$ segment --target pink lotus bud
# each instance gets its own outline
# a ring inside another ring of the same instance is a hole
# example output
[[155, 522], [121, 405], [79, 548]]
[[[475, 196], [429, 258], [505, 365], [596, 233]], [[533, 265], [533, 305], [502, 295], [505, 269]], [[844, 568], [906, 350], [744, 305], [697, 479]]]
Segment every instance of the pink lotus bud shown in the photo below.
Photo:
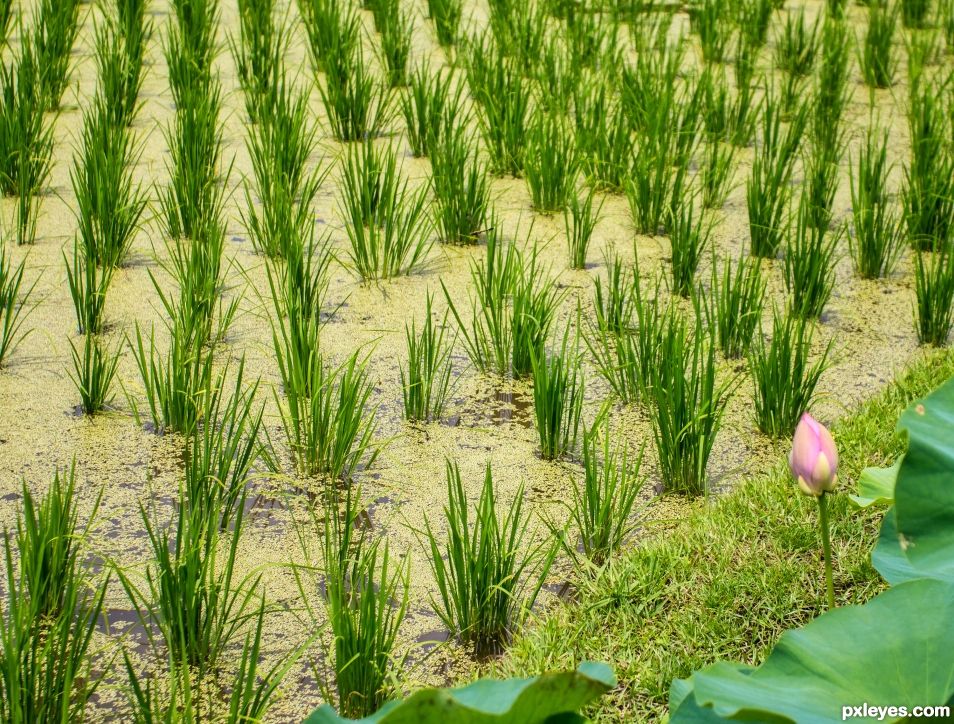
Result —
[[809, 413], [804, 413], [795, 431], [792, 449], [789, 460], [790, 469], [804, 494], [817, 497], [834, 489], [837, 477], [838, 455], [833, 438], [825, 426], [819, 423]]

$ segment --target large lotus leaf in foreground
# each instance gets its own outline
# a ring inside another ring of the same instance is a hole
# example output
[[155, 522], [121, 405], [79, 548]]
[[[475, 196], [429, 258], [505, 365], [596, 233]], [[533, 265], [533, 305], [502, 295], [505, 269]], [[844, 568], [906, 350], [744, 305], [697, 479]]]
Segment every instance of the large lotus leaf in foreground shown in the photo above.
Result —
[[[954, 695], [954, 608], [954, 584], [924, 579], [896, 586], [863, 606], [849, 606], [826, 613], [801, 629], [787, 631], [762, 666], [755, 668], [720, 662], [694, 674], [687, 684], [674, 685], [673, 700], [672, 724], [725, 720], [821, 722], [841, 720], [842, 706], [917, 706], [946, 704]], [[706, 706], [716, 717], [707, 716]]]
[[417, 691], [404, 700], [389, 702], [372, 716], [358, 720], [345, 719], [338, 716], [331, 706], [324, 705], [306, 719], [305, 724], [566, 724], [586, 721], [575, 712], [616, 685], [616, 679], [611, 668], [604, 663], [584, 662], [573, 672], [547, 673], [533, 678], [498, 680], [482, 679], [464, 687], [449, 689], [428, 688]]

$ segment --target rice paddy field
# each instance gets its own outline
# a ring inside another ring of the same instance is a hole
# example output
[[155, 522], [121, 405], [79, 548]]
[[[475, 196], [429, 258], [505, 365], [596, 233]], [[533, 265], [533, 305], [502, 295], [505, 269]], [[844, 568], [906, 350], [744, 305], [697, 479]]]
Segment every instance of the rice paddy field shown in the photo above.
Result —
[[[501, 0], [7, 0], [0, 2], [0, 219], [0, 522], [8, 532], [3, 582], [2, 721], [301, 721], [323, 702], [354, 718], [421, 686], [451, 686], [495, 670], [531, 675], [507, 656], [510, 645], [577, 607], [580, 587], [649, 540], [663, 539], [784, 460], [801, 413], [836, 425], [912, 366], [939, 367], [954, 324], [954, 5], [944, 0], [797, 1]], [[589, 713], [600, 721], [661, 720], [666, 702], [629, 706], [630, 691]], [[11, 690], [15, 671], [35, 678], [36, 696]]]

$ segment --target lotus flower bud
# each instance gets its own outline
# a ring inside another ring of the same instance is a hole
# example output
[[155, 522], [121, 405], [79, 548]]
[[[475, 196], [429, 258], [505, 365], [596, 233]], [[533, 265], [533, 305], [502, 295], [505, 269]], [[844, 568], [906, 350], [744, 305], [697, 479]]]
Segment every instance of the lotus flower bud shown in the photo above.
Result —
[[834, 489], [837, 477], [838, 455], [833, 438], [825, 426], [819, 423], [809, 413], [804, 413], [795, 431], [792, 449], [789, 460], [790, 469], [800, 488], [805, 494], [817, 497]]

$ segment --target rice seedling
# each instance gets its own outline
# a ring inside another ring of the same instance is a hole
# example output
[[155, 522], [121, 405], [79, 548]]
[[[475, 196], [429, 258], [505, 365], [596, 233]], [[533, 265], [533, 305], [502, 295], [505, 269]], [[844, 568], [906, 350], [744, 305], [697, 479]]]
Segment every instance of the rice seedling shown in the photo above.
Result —
[[23, 326], [33, 307], [29, 301], [37, 281], [28, 286], [24, 285], [25, 260], [14, 266], [6, 250], [0, 245], [0, 369], [4, 366], [8, 359], [31, 330], [25, 330]]
[[[439, 143], [440, 134], [446, 123], [446, 118], [461, 118], [462, 90], [460, 86], [454, 85], [450, 74], [442, 71], [432, 72], [430, 66], [425, 64], [414, 70], [408, 78], [408, 88], [400, 98], [400, 104], [407, 131], [408, 142], [414, 157], [430, 156], [435, 144]], [[461, 126], [467, 124], [459, 120]]]
[[[126, 72], [121, 87], [128, 91], [134, 87], [138, 88], [141, 84], [142, 70], [146, 43], [151, 39], [153, 32], [153, 21], [147, 17], [147, 0], [116, 0], [116, 23], [125, 57], [124, 68]], [[135, 107], [135, 102], [127, 95], [123, 106], [128, 109]]]
[[904, 218], [908, 238], [913, 246], [920, 250], [935, 249], [948, 243], [954, 229], [954, 155], [947, 140], [950, 136], [950, 119], [945, 115], [936, 90], [928, 85], [911, 91], [908, 118], [911, 140], [911, 163], [905, 164], [901, 194]]
[[762, 136], [756, 150], [752, 165], [752, 173], [746, 185], [746, 196], [751, 242], [750, 252], [756, 256], [772, 258], [777, 256], [785, 233], [787, 205], [791, 195], [790, 182], [797, 153], [808, 116], [808, 106], [802, 105], [793, 117], [787, 130], [783, 133], [781, 122], [781, 107], [770, 95], [766, 100], [763, 113]]
[[132, 169], [141, 154], [127, 128], [114, 122], [109, 101], [101, 95], [86, 109], [79, 147], [74, 154], [71, 181], [77, 204], [76, 214], [79, 228], [79, 240], [87, 263], [109, 268], [121, 266], [127, 257], [147, 204], [147, 194], [133, 179]]
[[803, 168], [804, 176], [802, 201], [806, 204], [807, 222], [815, 228], [825, 230], [831, 225], [832, 209], [838, 184], [838, 172], [844, 145], [844, 133], [840, 132], [834, 136], [834, 142], [827, 142], [814, 139], [808, 146], [804, 154]]
[[14, 4], [13, 0], [0, 0], [0, 45], [7, 45], [10, 31], [10, 27], [14, 16]]
[[804, 9], [786, 14], [784, 24], [775, 49], [775, 66], [786, 75], [781, 101], [783, 108], [787, 110], [792, 108], [797, 100], [804, 81], [813, 71], [818, 49], [818, 21], [809, 26], [805, 18]]
[[735, 9], [737, 14], [736, 22], [740, 32], [745, 37], [747, 44], [756, 49], [765, 45], [772, 13], [774, 9], [772, 0], [741, 0]]
[[146, 570], [144, 587], [139, 587], [125, 572], [119, 571], [120, 581], [146, 627], [150, 640], [154, 639], [154, 626], [179, 674], [184, 676], [192, 669], [201, 678], [214, 670], [223, 653], [253, 615], [251, 611], [261, 575], [254, 571], [240, 578], [236, 565], [236, 558], [244, 524], [244, 490], [235, 508], [234, 528], [220, 537], [218, 512], [195, 506], [185, 499], [177, 505], [174, 519], [162, 528], [145, 507], [139, 507], [153, 558]]
[[919, 343], [941, 347], [946, 345], [954, 324], [954, 254], [949, 245], [940, 247], [934, 252], [916, 251], [915, 260], [916, 319]]
[[118, 365], [120, 349], [118, 345], [113, 349], [108, 349], [99, 336], [92, 334], [85, 334], [81, 353], [70, 340], [73, 364], [73, 369], [70, 376], [80, 396], [82, 412], [87, 415], [94, 415], [108, 406], [112, 399], [111, 389]]
[[851, 96], [850, 77], [851, 38], [845, 23], [828, 17], [823, 23], [821, 45], [822, 49], [821, 60], [814, 93], [811, 136], [814, 144], [829, 150], [837, 149], [842, 139], [840, 122]]
[[184, 454], [184, 490], [191, 508], [205, 510], [204, 514], [218, 521], [219, 530], [227, 530], [236, 518], [236, 509], [261, 450], [260, 434], [262, 427], [263, 406], [256, 406], [257, 380], [249, 384], [244, 377], [244, 357], [236, 371], [234, 388], [229, 395], [225, 383], [225, 372], [220, 373], [207, 395], [202, 398], [201, 424], [195, 425], [187, 436]]
[[[535, 107], [546, 113], [571, 117], [574, 95], [581, 82], [583, 68], [571, 64], [567, 50], [557, 37], [544, 45], [533, 68], [532, 72], [535, 83], [534, 93]], [[547, 36], [541, 33], [541, 39]]]
[[759, 111], [767, 99], [756, 102], [755, 61], [755, 51], [745, 45], [740, 36], [740, 45], [734, 65], [735, 71], [736, 89], [734, 101], [729, 108], [729, 118], [730, 140], [733, 145], [739, 147], [747, 146], [755, 135]]
[[619, 551], [638, 525], [633, 517], [638, 497], [645, 482], [640, 476], [643, 452], [631, 460], [625, 442], [621, 441], [611, 444], [611, 431], [608, 422], [608, 408], [604, 407], [594, 424], [584, 432], [582, 449], [583, 480], [581, 485], [574, 479], [570, 502], [566, 504], [569, 515], [569, 524], [579, 531], [579, 550], [563, 537], [563, 548], [579, 566], [584, 560], [593, 567], [603, 566]]
[[173, 0], [172, 5], [173, 12], [163, 49], [169, 72], [170, 87], [177, 107], [183, 106], [187, 96], [210, 92], [213, 77], [212, 62], [217, 52], [216, 32], [219, 20], [219, 9], [218, 0]]
[[[0, 624], [0, 716], [8, 722], [46, 721], [83, 721], [88, 704], [102, 681], [103, 671], [94, 671], [90, 663], [91, 645], [103, 607], [109, 577], [96, 584], [80, 562], [79, 552], [89, 528], [79, 529], [75, 497], [75, 468], [67, 474], [56, 473], [46, 496], [37, 503], [24, 481], [23, 488], [23, 508], [18, 516], [15, 534], [4, 531], [5, 599]], [[14, 565], [14, 547], [19, 554], [19, 567]]]
[[[357, 351], [338, 367], [327, 366], [321, 354], [313, 349], [304, 364], [296, 367], [286, 341], [276, 333], [276, 351], [285, 397], [282, 401], [275, 392], [283, 430], [297, 473], [307, 477], [322, 476], [332, 480], [350, 481], [355, 472], [372, 466], [382, 447], [373, 440], [377, 428], [376, 407], [369, 406], [373, 385], [369, 377], [366, 358], [362, 359]], [[273, 466], [278, 459], [274, 446], [270, 444]]]
[[828, 365], [831, 342], [826, 345], [813, 364], [810, 359], [813, 337], [811, 322], [793, 314], [783, 315], [773, 308], [773, 326], [771, 339], [767, 341], [762, 334], [758, 335], [748, 357], [754, 388], [753, 400], [755, 421], [760, 431], [775, 439], [791, 435], [802, 413], [811, 407], [818, 381]]
[[283, 57], [288, 45], [288, 34], [285, 27], [276, 22], [274, 0], [240, 0], [239, 5], [239, 38], [230, 37], [229, 41], [239, 80], [245, 96], [246, 111], [253, 123], [260, 122], [277, 78], [282, 71]]
[[510, 352], [510, 372], [516, 377], [527, 377], [533, 373], [533, 357], [542, 358], [549, 331], [561, 302], [567, 293], [560, 289], [540, 264], [536, 245], [527, 257], [522, 254], [519, 258], [518, 273], [514, 280], [511, 301], [511, 318], [512, 346]]
[[900, 214], [895, 212], [888, 199], [887, 182], [891, 167], [887, 161], [888, 131], [869, 127], [864, 145], [860, 149], [856, 171], [850, 175], [850, 184], [852, 207], [852, 229], [848, 236], [849, 248], [856, 272], [863, 278], [873, 279], [887, 276], [891, 274], [903, 249], [904, 237]]
[[703, 212], [696, 216], [695, 201], [693, 197], [681, 201], [676, 209], [672, 210], [670, 221], [668, 225], [671, 248], [671, 258], [672, 292], [683, 297], [689, 297], [695, 285], [695, 274], [704, 253], [709, 244], [713, 226], [712, 218], [705, 218]]
[[503, 54], [501, 50], [483, 38], [469, 44], [465, 59], [465, 67], [470, 88], [478, 110], [478, 118], [490, 160], [491, 172], [501, 175], [508, 174], [516, 177], [521, 175], [524, 168], [531, 94], [531, 87], [517, 63]]
[[[598, 372], [610, 386], [614, 394], [626, 405], [647, 400], [652, 382], [653, 368], [660, 349], [664, 308], [656, 302], [660, 296], [660, 283], [656, 281], [654, 298], [647, 298], [642, 291], [637, 271], [627, 296], [620, 296], [623, 320], [626, 325], [618, 331], [599, 319], [595, 329], [585, 339]], [[611, 278], [610, 290], [615, 286]]]
[[69, 289], [77, 320], [77, 332], [81, 334], [97, 334], [102, 331], [104, 324], [104, 313], [106, 296], [113, 274], [113, 267], [100, 267], [93, 263], [87, 262], [79, 244], [74, 242], [74, 249], [72, 262], [64, 255], [64, 261]]
[[619, 23], [611, 16], [606, 16], [602, 11], [601, 2], [567, 3], [563, 27], [571, 63], [575, 66], [592, 68], [607, 67], [618, 67], [619, 53]]
[[314, 234], [314, 217], [311, 204], [318, 192], [323, 176], [316, 173], [302, 181], [299, 188], [281, 183], [282, 173], [270, 162], [262, 171], [264, 177], [255, 184], [261, 200], [261, 207], [256, 205], [250, 185], [245, 184], [246, 210], [241, 211], [242, 221], [249, 239], [256, 252], [270, 259], [285, 259], [294, 254], [299, 247], [305, 247]]
[[837, 244], [841, 231], [826, 234], [826, 229], [811, 224], [807, 197], [803, 195], [797, 217], [794, 236], [790, 237], [784, 259], [786, 286], [790, 295], [789, 314], [802, 319], [818, 319], [834, 288], [834, 269]]
[[325, 83], [318, 88], [327, 114], [331, 132], [335, 139], [342, 142], [356, 141], [373, 137], [380, 134], [389, 121], [391, 113], [390, 90], [387, 83], [376, 77], [359, 44], [347, 50], [347, 55], [335, 57], [325, 64]]
[[221, 127], [219, 121], [221, 102], [219, 84], [211, 81], [209, 90], [187, 91], [179, 102], [173, 125], [165, 131], [170, 151], [168, 170], [171, 179], [168, 185], [161, 193], [160, 200], [168, 236], [173, 239], [185, 238], [194, 239], [201, 228], [211, 218], [218, 216], [224, 197], [224, 183], [220, 183], [219, 166], [222, 148]]
[[430, 247], [430, 221], [426, 213], [427, 187], [409, 188], [408, 179], [402, 179], [397, 167], [395, 149], [390, 145], [378, 153], [368, 141], [364, 141], [358, 151], [350, 150], [343, 171], [341, 214], [347, 220], [346, 229], [350, 244], [349, 256], [353, 266], [364, 281], [390, 278], [403, 274], [409, 274], [425, 257]]
[[542, 459], [554, 460], [575, 451], [582, 412], [585, 378], [580, 362], [578, 337], [570, 344], [568, 327], [566, 328], [560, 348], [548, 354], [545, 349], [541, 355], [535, 349], [531, 354], [534, 409]]
[[617, 334], [630, 330], [633, 316], [633, 296], [631, 288], [634, 282], [631, 274], [625, 269], [623, 264], [614, 252], [606, 257], [607, 280], [606, 291], [603, 291], [603, 283], [599, 276], [595, 277], [594, 294], [594, 310], [598, 329]]
[[528, 132], [524, 162], [524, 170], [534, 209], [545, 213], [564, 210], [575, 193], [579, 165], [575, 142], [567, 125], [561, 118], [547, 114], [540, 113], [535, 115]]
[[867, 29], [859, 56], [860, 67], [865, 83], [871, 88], [887, 88], [892, 85], [897, 63], [893, 53], [893, 42], [898, 16], [898, 6], [884, 7], [880, 2], [873, 2], [869, 5]]
[[[136, 326], [135, 343], [129, 342], [143, 384], [150, 420], [157, 435], [172, 432], [188, 434], [199, 421], [202, 402], [212, 386], [212, 356], [204, 351], [202, 335], [191, 324], [189, 319], [174, 319], [167, 324], [170, 340], [166, 355], [162, 355], [156, 344], [154, 329], [149, 333], [148, 346], [140, 328]], [[142, 424], [138, 402], [126, 390], [126, 396], [137, 424]]]
[[443, 318], [436, 323], [432, 315], [432, 296], [428, 294], [425, 307], [424, 322], [419, 333], [415, 322], [405, 326], [405, 334], [408, 353], [407, 367], [401, 366], [400, 375], [405, 419], [417, 422], [437, 421], [441, 418], [451, 392], [452, 353], [457, 336], [448, 339], [447, 332], [448, 311], [444, 313]]
[[327, 573], [325, 589], [325, 603], [330, 626], [335, 638], [334, 655], [335, 686], [337, 690], [340, 711], [346, 716], [361, 717], [375, 712], [389, 697], [389, 681], [397, 634], [408, 608], [409, 558], [392, 569], [388, 545], [377, 540], [354, 539], [353, 527], [357, 511], [352, 504], [346, 506], [343, 522], [336, 525], [337, 512], [332, 513], [325, 526], [325, 569]]
[[594, 200], [595, 190], [591, 187], [584, 195], [574, 192], [569, 194], [568, 204], [564, 211], [564, 225], [567, 239], [569, 263], [570, 268], [581, 270], [585, 268], [588, 249], [595, 227], [599, 220], [603, 206], [604, 200], [594, 209]]
[[310, 56], [315, 72], [323, 71], [352, 57], [360, 41], [360, 20], [354, 8], [337, 0], [298, 0], [298, 5], [307, 37]]
[[[142, 84], [143, 55], [142, 38], [138, 41], [140, 45], [137, 51], [134, 39], [128, 39], [127, 33], [145, 33], [141, 8], [137, 19], [133, 10], [126, 11], [133, 17], [126, 17], [119, 20], [110, 17], [95, 29], [95, 40], [97, 71], [100, 85], [98, 90], [99, 102], [113, 125], [123, 127], [130, 125], [135, 116], [138, 97]], [[119, 7], [126, 7], [126, 3], [121, 3]], [[138, 28], [131, 24], [139, 22]], [[119, 23], [129, 23], [129, 27]]]
[[447, 531], [445, 540], [441, 542], [425, 515], [423, 538], [439, 593], [439, 599], [432, 599], [432, 606], [444, 624], [460, 642], [471, 645], [478, 655], [497, 654], [523, 623], [541, 588], [558, 548], [544, 540], [534, 544], [528, 539], [529, 521], [523, 512], [523, 489], [522, 484], [504, 514], [500, 515], [490, 464], [486, 468], [480, 496], [472, 515], [458, 465], [448, 461], [446, 470], [448, 494], [448, 502], [444, 509]]
[[594, 85], [583, 83], [575, 91], [574, 100], [577, 143], [580, 151], [582, 168], [589, 182], [594, 188], [617, 192], [624, 190], [630, 170], [632, 150], [631, 137], [632, 133], [631, 122], [622, 104], [612, 97], [605, 82], [599, 82]]
[[713, 258], [711, 277], [711, 289], [706, 310], [709, 327], [714, 330], [713, 338], [724, 357], [734, 359], [745, 357], [749, 352], [755, 332], [760, 323], [766, 288], [766, 281], [762, 274], [761, 260], [756, 257], [742, 257], [734, 264], [727, 258], [720, 267]]
[[44, 120], [45, 100], [42, 75], [39, 64], [38, 53], [30, 36], [24, 36], [19, 49], [9, 64], [0, 63], [0, 92], [3, 101], [0, 105], [0, 188], [4, 195], [17, 197], [16, 227], [18, 244], [32, 243], [35, 237], [39, 203], [38, 197], [50, 174], [53, 145], [53, 127]]
[[78, 31], [80, 6], [79, 0], [41, 0], [33, 33], [33, 41], [36, 51], [45, 108], [52, 111], [59, 108], [61, 97], [69, 79], [69, 66], [72, 49]]
[[933, 4], [931, 0], [900, 0], [901, 17], [904, 28], [914, 28], [918, 29], [927, 27], [932, 18]]
[[929, 66], [937, 65], [941, 57], [940, 36], [935, 27], [925, 29], [909, 31], [905, 36], [905, 47], [907, 58], [907, 71], [910, 90], [915, 90], [920, 86], [922, 78], [926, 76], [926, 70]]
[[719, 63], [724, 60], [728, 43], [731, 37], [732, 27], [727, 18], [729, 11], [728, 3], [724, 0], [703, 0], [703, 2], [690, 8], [690, 19], [691, 29], [698, 35], [703, 59], [707, 63]]
[[446, 48], [454, 46], [458, 40], [463, 11], [463, 5], [462, 0], [427, 0], [428, 16], [434, 24], [437, 39], [439, 44]]
[[658, 352], [651, 362], [650, 383], [647, 392], [652, 411], [653, 434], [659, 458], [660, 473], [665, 491], [691, 496], [707, 494], [707, 465], [715, 438], [720, 428], [726, 402], [736, 384], [733, 380], [717, 383], [714, 345], [705, 341], [701, 326], [701, 310], [696, 306], [696, 326], [691, 330], [685, 319], [672, 310], [666, 313], [661, 324]]
[[398, 0], [378, 0], [375, 5], [376, 11], [376, 25], [380, 34], [382, 66], [386, 69], [389, 86], [393, 88], [407, 85], [407, 69], [411, 48], [411, 41], [413, 26], [410, 15], [402, 11]]
[[736, 166], [735, 147], [729, 144], [721, 143], [717, 140], [709, 140], [704, 146], [701, 168], [699, 172], [702, 195], [702, 204], [704, 209], [717, 209], [723, 206], [732, 188], [734, 173]]
[[479, 152], [467, 138], [461, 125], [456, 127], [448, 123], [431, 150], [432, 173], [431, 187], [434, 197], [433, 224], [441, 241], [450, 244], [475, 244], [481, 234], [488, 230], [491, 211], [491, 191], [486, 167], [479, 156]]

